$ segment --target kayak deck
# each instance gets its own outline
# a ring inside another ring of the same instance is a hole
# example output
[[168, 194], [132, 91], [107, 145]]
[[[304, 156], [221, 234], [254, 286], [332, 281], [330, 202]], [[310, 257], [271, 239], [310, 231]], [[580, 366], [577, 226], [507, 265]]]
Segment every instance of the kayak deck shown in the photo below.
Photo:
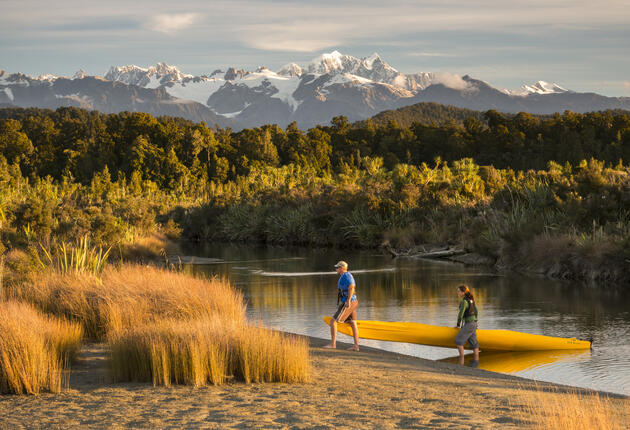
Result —
[[[454, 340], [459, 330], [458, 328], [439, 326], [410, 322], [387, 322], [363, 320], [357, 320], [360, 338], [387, 341], [411, 343], [433, 346], [456, 348]], [[477, 338], [481, 349], [485, 351], [530, 351], [553, 350], [586, 349], [591, 348], [591, 342], [574, 338], [563, 338], [531, 334], [508, 330], [485, 330], [477, 329]], [[350, 325], [345, 323], [338, 323], [338, 332], [352, 336], [352, 331]], [[331, 317], [326, 316], [324, 320], [329, 326]]]

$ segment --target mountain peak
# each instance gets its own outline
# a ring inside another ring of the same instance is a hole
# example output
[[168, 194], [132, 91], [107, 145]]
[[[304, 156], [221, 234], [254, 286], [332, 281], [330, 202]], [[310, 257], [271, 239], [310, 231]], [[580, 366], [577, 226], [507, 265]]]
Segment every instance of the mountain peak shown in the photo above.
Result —
[[382, 64], [382, 60], [379, 54], [375, 52], [376, 53], [374, 53], [368, 57], [366, 57], [363, 61], [366, 67], [366, 68], [371, 69], [373, 66], [375, 62], [381, 62]]
[[504, 92], [511, 95], [522, 96], [527, 96], [533, 94], [545, 95], [550, 94], [558, 94], [562, 93], [571, 92], [570, 90], [566, 89], [555, 83], [551, 83], [544, 81], [540, 80], [530, 85], [525, 84], [521, 86], [518, 90], [505, 90]]
[[302, 68], [298, 65], [295, 63], [290, 63], [281, 67], [277, 72], [278, 75], [291, 77], [300, 76], [303, 74]]
[[339, 71], [345, 72], [346, 71], [344, 66], [346, 66], [357, 61], [355, 57], [348, 56], [340, 53], [341, 52], [335, 50], [331, 53], [324, 53], [312, 60], [307, 67], [308, 71], [313, 73], [324, 74]]
[[72, 79], [82, 79], [87, 76], [87, 74], [83, 69], [79, 69], [73, 76]]

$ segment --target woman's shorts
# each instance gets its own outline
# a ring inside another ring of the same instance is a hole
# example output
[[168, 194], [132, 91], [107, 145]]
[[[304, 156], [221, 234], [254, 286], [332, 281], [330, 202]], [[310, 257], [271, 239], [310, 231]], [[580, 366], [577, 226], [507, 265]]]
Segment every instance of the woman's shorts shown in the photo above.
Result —
[[348, 322], [355, 321], [357, 317], [356, 312], [358, 305], [358, 300], [353, 300], [355, 301], [351, 301], [349, 307], [345, 307], [345, 303], [341, 303], [333, 317], [337, 322]]
[[468, 340], [469, 348], [474, 349], [479, 347], [476, 332], [478, 323], [475, 321], [464, 324], [460, 329], [455, 339], [455, 344], [459, 346], [464, 346]]

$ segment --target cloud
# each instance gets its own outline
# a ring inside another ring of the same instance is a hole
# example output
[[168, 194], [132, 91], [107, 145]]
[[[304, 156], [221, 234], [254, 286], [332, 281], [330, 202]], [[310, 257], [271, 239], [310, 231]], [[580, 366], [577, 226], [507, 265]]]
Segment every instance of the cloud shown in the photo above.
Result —
[[246, 45], [252, 48], [270, 51], [303, 52], [314, 52], [341, 45], [338, 40], [312, 39], [308, 38], [304, 39], [298, 39], [292, 38], [286, 39], [281, 36], [275, 37], [269, 36], [246, 41], [245, 42]]
[[626, 81], [628, 82], [624, 82], [624, 88], [630, 90], [630, 81]]
[[172, 34], [176, 32], [189, 27], [199, 18], [199, 14], [195, 13], [184, 13], [182, 14], [161, 14], [153, 16], [149, 24], [149, 28], [152, 30], [168, 34]]
[[453, 57], [453, 55], [451, 54], [436, 52], [412, 52], [414, 53], [410, 53], [406, 54], [409, 56], [416, 57]]
[[447, 87], [459, 90], [463, 90], [469, 87], [469, 83], [464, 80], [461, 76], [455, 74], [447, 73], [436, 73], [432, 83], [442, 84]]
[[116, 31], [125, 30], [134, 30], [140, 27], [139, 21], [131, 18], [124, 18], [113, 16], [110, 17], [84, 18], [70, 22], [64, 22], [42, 26], [42, 30], [77, 32], [81, 32], [85, 31], [92, 32], [116, 30]]

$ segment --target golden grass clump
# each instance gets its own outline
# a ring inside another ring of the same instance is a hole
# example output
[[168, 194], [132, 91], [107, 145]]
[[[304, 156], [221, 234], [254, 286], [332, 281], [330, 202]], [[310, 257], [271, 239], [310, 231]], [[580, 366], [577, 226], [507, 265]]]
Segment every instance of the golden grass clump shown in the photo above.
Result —
[[612, 399], [604, 395], [596, 394], [587, 394], [575, 392], [568, 393], [556, 392], [546, 392], [542, 390], [524, 393], [521, 398], [525, 404], [521, 409], [521, 420], [532, 423], [534, 427], [541, 430], [592, 429], [624, 430], [630, 428], [630, 416], [628, 412], [629, 404], [627, 400]]
[[48, 312], [77, 320], [83, 325], [87, 336], [93, 339], [102, 340], [106, 338], [107, 333], [163, 319], [191, 320], [207, 317], [219, 317], [227, 320], [242, 321], [245, 317], [245, 307], [241, 294], [224, 281], [215, 279], [207, 280], [148, 266], [124, 265], [118, 268], [111, 267], [104, 270], [100, 277], [87, 273], [66, 273], [50, 272], [44, 273], [32, 282], [12, 287], [8, 294], [14, 298], [30, 302]]
[[309, 352], [307, 342], [294, 336], [288, 336], [257, 326], [251, 326], [215, 318], [191, 321], [162, 320], [155, 324], [133, 327], [123, 331], [113, 333], [110, 337], [111, 358], [110, 362], [113, 376], [118, 381], [149, 381], [156, 385], [186, 384], [200, 386], [209, 384], [218, 385], [231, 378], [246, 382], [302, 382], [309, 378]]
[[308, 380], [310, 369], [310, 360], [308, 342], [304, 339], [270, 330], [259, 325], [255, 326], [250, 326], [237, 327], [233, 340], [233, 373], [235, 378], [249, 383], [254, 382], [303, 382]]
[[36, 394], [42, 391], [59, 392], [62, 384], [63, 372], [75, 356], [79, 348], [83, 333], [80, 325], [44, 315], [29, 304], [10, 301], [0, 302], [0, 393]]
[[294, 382], [307, 380], [309, 370], [308, 343], [293, 336], [285, 336], [257, 325], [247, 325], [243, 295], [223, 280], [214, 279], [208, 280], [152, 267], [133, 265], [124, 265], [118, 268], [105, 268], [100, 277], [87, 273], [49, 271], [41, 274], [32, 282], [11, 286], [9, 297], [29, 302], [47, 312], [75, 320], [83, 326], [87, 336], [97, 340], [107, 340], [111, 349], [110, 363], [113, 376], [117, 381], [146, 381], [158, 385], [187, 384], [198, 386], [209, 384], [220, 384], [231, 378], [247, 382]]

